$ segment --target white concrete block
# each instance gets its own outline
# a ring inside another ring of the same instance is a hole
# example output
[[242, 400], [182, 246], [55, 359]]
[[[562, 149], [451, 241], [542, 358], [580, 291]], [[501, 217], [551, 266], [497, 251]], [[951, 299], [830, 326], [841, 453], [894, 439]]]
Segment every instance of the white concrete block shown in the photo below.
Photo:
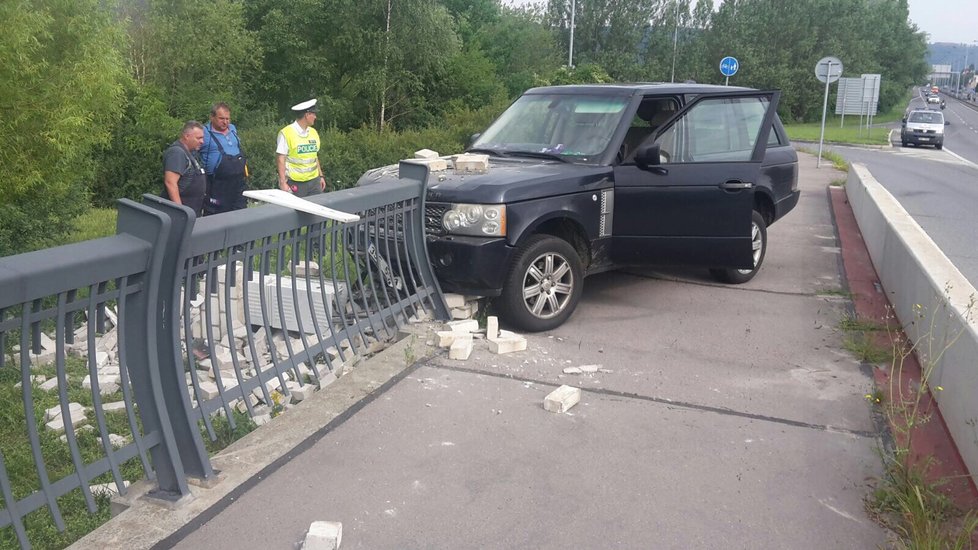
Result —
[[437, 172], [444, 171], [448, 169], [448, 163], [446, 159], [438, 158], [434, 158], [432, 159], [414, 159], [414, 162], [427, 165], [431, 172]]
[[448, 292], [444, 294], [445, 299], [445, 303], [449, 308], [458, 307], [465, 307], [465, 296]]
[[53, 391], [57, 389], [59, 385], [57, 377], [54, 377], [48, 380], [47, 380], [39, 385], [39, 389], [46, 391]]
[[[108, 436], [109, 442], [112, 447], [117, 448], [123, 447], [131, 441], [129, 437], [111, 433]], [[102, 440], [99, 436], [99, 439], [100, 444]]]
[[456, 320], [460, 320], [471, 319], [473, 312], [469, 306], [451, 308], [450, 313], [452, 318]]
[[499, 337], [499, 325], [497, 316], [487, 316], [487, 325], [486, 336], [488, 340], [493, 340]]
[[199, 383], [199, 392], [197, 398], [200, 400], [211, 399], [217, 397], [219, 393], [217, 386], [214, 382], [203, 381]]
[[567, 411], [579, 402], [581, 398], [581, 389], [567, 385], [563, 385], [558, 388], [546, 396], [544, 400], [544, 409], [551, 412], [558, 413], [562, 413]]
[[436, 334], [438, 338], [437, 345], [442, 348], [448, 348], [452, 345], [456, 338], [462, 335], [463, 333], [450, 330], [445, 331], [438, 331]]
[[489, 348], [492, 353], [503, 354], [519, 351], [523, 351], [527, 349], [527, 339], [519, 335], [505, 336], [502, 334], [509, 331], [501, 331], [501, 334], [498, 338], [489, 341]]
[[[76, 402], [70, 402], [68, 405], [69, 413], [72, 417], [74, 419], [79, 417], [84, 418], [85, 412], [84, 406]], [[60, 404], [45, 410], [45, 420], [48, 421], [61, 417], [62, 413]]]
[[297, 382], [291, 381], [286, 384], [292, 396], [292, 402], [298, 403], [310, 397], [316, 391], [316, 386], [310, 383], [308, 383], [301, 385]]
[[457, 337], [449, 349], [449, 358], [457, 360], [467, 360], [471, 354], [473, 349], [473, 340], [471, 334], [470, 335]]
[[299, 261], [295, 267], [295, 277], [318, 277], [320, 273], [320, 267], [318, 263], [313, 261]]
[[440, 156], [437, 152], [426, 148], [414, 152], [414, 159], [434, 159]]
[[454, 167], [456, 172], [473, 173], [484, 173], [488, 171], [489, 163], [489, 159], [488, 155], [482, 154], [462, 154], [456, 156], [454, 160]]
[[477, 332], [479, 329], [478, 321], [471, 319], [466, 320], [462, 320], [450, 321], [445, 324], [445, 330], [451, 330], [456, 332], [465, 333]]
[[270, 414], [266, 413], [267, 414], [258, 414], [252, 417], [252, 419], [257, 426], [261, 426], [266, 424], [270, 422], [272, 418]]
[[103, 410], [106, 412], [126, 411], [125, 401], [119, 401], [117, 402], [103, 403]]
[[303, 542], [302, 550], [338, 550], [340, 546], [342, 537], [342, 523], [329, 521], [316, 521], [311, 524], [309, 529]]

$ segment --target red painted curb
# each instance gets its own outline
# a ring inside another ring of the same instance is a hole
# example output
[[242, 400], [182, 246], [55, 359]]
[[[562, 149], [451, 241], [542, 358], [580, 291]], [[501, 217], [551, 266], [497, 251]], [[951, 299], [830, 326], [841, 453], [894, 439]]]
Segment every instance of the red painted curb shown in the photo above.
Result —
[[[906, 340], [883, 290], [843, 187], [832, 187], [829, 191], [834, 217], [839, 237], [845, 276], [851, 294], [857, 318], [885, 324], [890, 330], [879, 333], [880, 344], [890, 346], [895, 338]], [[963, 461], [932, 395], [928, 392], [920, 401], [920, 409], [924, 415], [929, 414], [931, 419], [911, 431], [910, 459], [913, 464], [925, 464], [930, 461], [926, 477], [929, 482], [946, 481], [939, 486], [958, 508], [963, 510], [978, 509], [978, 490]], [[891, 390], [891, 370], [896, 370], [897, 380], [892, 382], [894, 395], [898, 390], [904, 395], [910, 395], [920, 381], [921, 369], [916, 354], [909, 354], [900, 365], [873, 368], [875, 383], [886, 396]], [[901, 429], [891, 426], [894, 437], [900, 437]]]

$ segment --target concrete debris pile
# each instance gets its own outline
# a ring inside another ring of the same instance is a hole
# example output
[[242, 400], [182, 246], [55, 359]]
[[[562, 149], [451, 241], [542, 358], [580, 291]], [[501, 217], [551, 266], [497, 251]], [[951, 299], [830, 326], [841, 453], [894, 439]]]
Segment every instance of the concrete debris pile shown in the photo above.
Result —
[[486, 329], [480, 328], [478, 321], [473, 319], [456, 320], [446, 323], [441, 331], [436, 332], [436, 343], [438, 347], [449, 348], [449, 358], [459, 360], [467, 360], [474, 349], [475, 341], [485, 339], [489, 350], [493, 353], [503, 354], [527, 350], [527, 341], [525, 337], [513, 332], [499, 329], [497, 316], [488, 316]]

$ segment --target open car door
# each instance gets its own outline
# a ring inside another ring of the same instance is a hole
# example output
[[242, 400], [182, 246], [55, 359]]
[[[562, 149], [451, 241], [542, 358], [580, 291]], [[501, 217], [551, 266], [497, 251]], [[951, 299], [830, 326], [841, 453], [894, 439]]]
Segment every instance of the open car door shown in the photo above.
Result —
[[[612, 258], [618, 265], [689, 265], [710, 267], [747, 269], [753, 267], [752, 232], [752, 215], [754, 195], [780, 95], [778, 91], [735, 91], [701, 94], [689, 102], [615, 167], [615, 207], [613, 221]], [[653, 102], [656, 97], [650, 96], [644, 99]]]

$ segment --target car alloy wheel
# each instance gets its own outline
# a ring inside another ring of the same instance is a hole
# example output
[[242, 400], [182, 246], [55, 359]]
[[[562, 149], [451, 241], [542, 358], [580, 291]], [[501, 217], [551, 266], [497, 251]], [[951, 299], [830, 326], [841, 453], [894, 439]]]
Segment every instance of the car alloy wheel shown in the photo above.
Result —
[[563, 323], [575, 309], [581, 293], [583, 278], [583, 267], [578, 253], [568, 242], [550, 235], [533, 235], [516, 253], [501, 296], [503, 320], [523, 330], [534, 332], [552, 329]]
[[741, 284], [750, 281], [757, 273], [763, 263], [766, 253], [767, 236], [766, 233], [766, 224], [762, 215], [756, 211], [752, 211], [751, 239], [753, 269], [711, 269], [709, 273], [722, 282], [734, 284]]

